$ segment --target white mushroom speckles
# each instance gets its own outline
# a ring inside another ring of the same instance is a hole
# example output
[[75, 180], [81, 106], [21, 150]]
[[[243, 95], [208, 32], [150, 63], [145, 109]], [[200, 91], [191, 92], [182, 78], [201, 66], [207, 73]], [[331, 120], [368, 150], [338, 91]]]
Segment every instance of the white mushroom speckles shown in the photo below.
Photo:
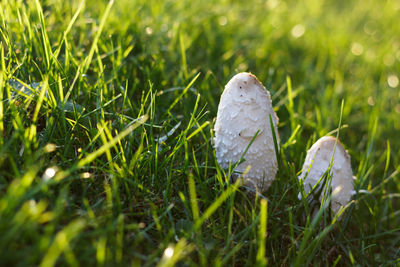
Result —
[[[333, 137], [322, 137], [311, 147], [307, 154], [303, 167], [302, 172], [298, 179], [304, 179], [304, 187], [306, 195], [328, 169], [331, 161], [334, 149], [335, 151], [333, 162], [331, 170], [332, 179], [331, 183], [332, 193], [331, 207], [333, 212], [336, 214], [339, 210], [341, 206], [345, 206], [349, 201], [352, 195], [353, 189], [353, 175], [351, 167], [350, 156], [339, 141], [336, 142], [337, 139]], [[321, 193], [320, 200], [323, 198]], [[322, 180], [319, 184], [323, 184]], [[336, 150], [335, 147], [335, 142], [336, 144]]]
[[269, 92], [266, 89], [255, 76], [249, 73], [239, 73], [232, 78], [226, 86], [220, 100], [217, 117], [215, 125], [215, 142], [216, 156], [219, 164], [224, 168], [228, 168], [230, 163], [234, 164], [239, 161], [246, 148], [247, 148], [253, 136], [259, 131], [257, 136], [244, 157], [246, 161], [237, 166], [235, 172], [243, 173], [248, 166], [251, 167], [244, 177], [244, 181], [245, 185], [253, 189], [264, 191], [268, 188], [274, 179], [277, 171], [277, 162], [272, 132], [269, 117], [271, 116], [273, 122], [275, 134], [278, 140], [278, 133], [277, 128], [278, 118], [273, 110]]

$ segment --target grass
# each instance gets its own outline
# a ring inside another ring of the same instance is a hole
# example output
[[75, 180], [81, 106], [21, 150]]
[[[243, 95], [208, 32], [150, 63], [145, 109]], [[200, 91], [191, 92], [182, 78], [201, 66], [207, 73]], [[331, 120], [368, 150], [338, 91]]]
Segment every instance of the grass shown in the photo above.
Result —
[[[255, 265], [373, 265], [392, 266], [400, 263], [399, 173], [400, 169], [400, 99], [398, 79], [400, 75], [400, 2], [395, 0], [375, 1], [291, 1], [169, 1], [121, 0], [113, 2], [83, 1], [28, 1], [2, 0], [0, 6], [0, 202], [0, 265], [72, 265], [194, 266]], [[238, 185], [229, 182], [229, 170], [222, 170], [217, 164], [212, 144], [214, 120], [223, 86], [236, 72], [250, 71], [259, 77], [271, 93], [275, 109], [280, 119], [279, 171], [276, 179], [263, 198], [250, 194]], [[321, 136], [338, 134], [340, 124], [340, 140], [351, 154], [356, 193], [339, 220], [328, 220], [326, 208], [312, 214], [308, 204], [296, 197], [303, 190], [297, 180], [308, 148]]]

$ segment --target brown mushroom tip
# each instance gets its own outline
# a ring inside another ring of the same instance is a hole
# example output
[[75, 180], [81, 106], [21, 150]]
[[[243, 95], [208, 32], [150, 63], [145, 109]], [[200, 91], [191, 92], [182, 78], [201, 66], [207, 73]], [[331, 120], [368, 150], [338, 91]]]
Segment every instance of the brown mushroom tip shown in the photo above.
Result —
[[325, 144], [330, 145], [334, 145], [336, 143], [341, 145], [342, 147], [343, 145], [340, 140], [333, 136], [323, 136], [325, 137], [321, 137], [318, 141]]
[[244, 83], [245, 84], [252, 83], [250, 82], [256, 83], [262, 85], [262, 84], [255, 75], [249, 72], [240, 72], [233, 76], [231, 80], [228, 82], [233, 82], [240, 81]]

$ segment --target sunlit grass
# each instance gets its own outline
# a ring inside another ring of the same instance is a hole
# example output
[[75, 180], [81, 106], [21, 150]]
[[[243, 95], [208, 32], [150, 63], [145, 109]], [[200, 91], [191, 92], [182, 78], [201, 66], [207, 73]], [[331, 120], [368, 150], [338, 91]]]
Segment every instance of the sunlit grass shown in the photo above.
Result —
[[[25, 1], [3, 0], [0, 5], [0, 183], [0, 265], [118, 265], [170, 266], [181, 263], [194, 266], [255, 265], [394, 265], [399, 263], [400, 221], [399, 203], [400, 139], [400, 26], [399, 22], [400, 3], [394, 0], [380, 1], [281, 1], [144, 1]], [[214, 121], [220, 96], [226, 83], [236, 72], [249, 71], [255, 74], [270, 91], [279, 120], [280, 146], [277, 179], [263, 196], [252, 194], [230, 180], [230, 170], [223, 170], [217, 164], [212, 142]], [[356, 194], [340, 216], [330, 220], [324, 207], [315, 213], [306, 201], [297, 197], [302, 188], [297, 179], [308, 148], [321, 136], [338, 134], [340, 124], [340, 140], [352, 156]]]

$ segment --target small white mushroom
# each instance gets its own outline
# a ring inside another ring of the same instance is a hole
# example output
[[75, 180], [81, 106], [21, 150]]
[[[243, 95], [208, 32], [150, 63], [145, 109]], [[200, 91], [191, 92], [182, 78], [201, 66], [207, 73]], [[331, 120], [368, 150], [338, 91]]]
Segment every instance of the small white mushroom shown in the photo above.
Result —
[[[304, 180], [304, 185], [305, 193], [308, 194], [314, 186], [329, 168], [334, 151], [334, 156], [332, 166], [330, 171], [331, 179], [331, 187], [332, 191], [331, 207], [334, 214], [338, 212], [341, 206], [345, 206], [349, 201], [353, 193], [353, 176], [350, 159], [349, 155], [340, 142], [334, 137], [327, 136], [321, 138], [308, 150], [301, 174], [298, 179]], [[322, 200], [324, 189], [321, 189], [320, 200]], [[324, 184], [323, 178], [319, 184], [320, 186]]]
[[264, 191], [268, 188], [274, 179], [277, 171], [277, 161], [273, 139], [273, 135], [270, 124], [270, 115], [272, 119], [276, 138], [279, 139], [277, 128], [278, 119], [273, 109], [270, 94], [257, 78], [257, 77], [249, 73], [239, 73], [232, 78], [226, 86], [220, 100], [217, 117], [215, 125], [215, 145], [217, 161], [224, 168], [228, 168], [229, 164], [233, 165], [238, 162], [258, 130], [258, 135], [254, 140], [244, 157], [245, 161], [238, 165], [234, 171], [236, 173], [243, 173], [249, 165], [250, 169], [243, 177], [244, 183], [248, 188]]

